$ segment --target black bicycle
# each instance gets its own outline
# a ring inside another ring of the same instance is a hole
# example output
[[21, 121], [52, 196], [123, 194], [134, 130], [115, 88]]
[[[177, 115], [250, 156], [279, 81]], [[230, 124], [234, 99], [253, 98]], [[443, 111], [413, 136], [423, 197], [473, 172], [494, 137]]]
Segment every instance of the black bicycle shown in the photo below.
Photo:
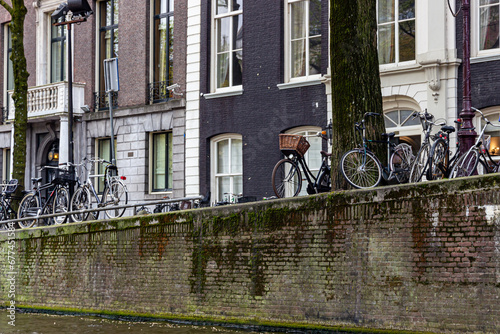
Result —
[[[374, 140], [366, 138], [366, 130], [365, 121], [366, 117], [377, 117], [381, 114], [370, 112], [364, 114], [362, 121], [355, 123], [355, 129], [360, 133], [362, 140], [362, 145], [347, 152], [342, 156], [340, 163], [340, 167], [342, 174], [349, 184], [356, 188], [371, 188], [375, 187], [381, 182], [382, 178], [387, 181], [395, 179], [400, 183], [408, 182], [411, 168], [414, 158], [412, 151], [411, 146], [405, 143], [401, 143], [397, 145], [390, 140], [395, 137], [395, 133], [382, 133], [383, 140]], [[372, 151], [368, 147], [368, 143], [386, 144], [388, 166], [384, 166]]]
[[14, 198], [13, 194], [16, 190], [18, 186], [18, 179], [13, 179], [6, 183], [0, 184], [0, 230], [7, 230], [8, 228], [7, 224], [2, 222], [15, 218], [16, 211], [13, 209], [11, 205]]
[[[313, 194], [331, 191], [331, 175], [330, 160], [331, 154], [324, 151], [320, 151], [322, 158], [322, 163], [316, 175], [310, 170], [303, 156], [309, 148], [311, 146], [304, 136], [298, 135], [280, 134], [280, 150], [286, 157], [278, 162], [275, 166], [272, 173], [272, 184], [274, 192], [278, 198], [291, 197], [298, 196], [302, 188], [303, 179], [302, 174], [303, 172], [307, 183], [307, 194]], [[328, 140], [325, 130], [316, 134], [324, 140]]]
[[42, 223], [47, 225], [62, 224], [66, 222], [68, 218], [65, 213], [69, 211], [69, 186], [75, 182], [75, 174], [67, 170], [49, 166], [45, 166], [40, 169], [53, 168], [55, 171], [55, 178], [49, 183], [40, 186], [42, 178], [32, 178], [33, 190], [24, 196], [20, 203], [18, 211], [18, 218], [32, 217], [35, 219], [19, 221], [18, 224], [21, 228], [28, 228], [33, 226], [39, 222], [38, 215], [59, 214], [61, 215], [52, 218], [44, 219]]

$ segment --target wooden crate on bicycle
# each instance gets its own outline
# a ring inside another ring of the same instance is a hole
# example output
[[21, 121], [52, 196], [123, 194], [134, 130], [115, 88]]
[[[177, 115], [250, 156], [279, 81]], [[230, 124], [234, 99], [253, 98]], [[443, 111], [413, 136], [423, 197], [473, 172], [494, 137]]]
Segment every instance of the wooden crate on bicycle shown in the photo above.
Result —
[[287, 156], [291, 154], [297, 154], [302, 156], [306, 153], [310, 146], [309, 142], [308, 142], [304, 136], [299, 135], [283, 134], [279, 134], [279, 141], [280, 149], [283, 154]]

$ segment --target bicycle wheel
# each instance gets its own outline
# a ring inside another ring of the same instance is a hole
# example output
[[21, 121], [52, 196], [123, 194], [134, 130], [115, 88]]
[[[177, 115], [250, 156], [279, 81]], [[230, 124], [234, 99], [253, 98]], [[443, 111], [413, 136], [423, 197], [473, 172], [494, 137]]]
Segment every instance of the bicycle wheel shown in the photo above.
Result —
[[128, 201], [128, 194], [127, 190], [125, 186], [121, 181], [113, 180], [110, 184], [109, 188], [106, 188], [103, 197], [103, 203], [105, 203], [105, 206], [110, 206], [110, 209], [105, 211], [105, 212], [109, 219], [120, 217], [123, 215], [126, 209], [125, 208], [117, 209], [112, 207], [115, 206], [126, 205]]
[[409, 182], [413, 183], [416, 182], [420, 182], [428, 167], [429, 161], [429, 151], [430, 149], [429, 144], [424, 144], [420, 149], [417, 155], [412, 164], [410, 173]]
[[[92, 205], [91, 200], [91, 196], [90, 192], [86, 186], [77, 188], [72, 197], [70, 207], [70, 211], [79, 211], [84, 210], [91, 209]], [[88, 212], [86, 213], [75, 213], [71, 215], [71, 219], [75, 222], [79, 222], [86, 221], [89, 217], [90, 213]]]
[[[450, 174], [451, 179], [452, 178], [469, 176], [474, 174], [478, 165], [479, 160], [480, 152], [474, 147], [461, 157], [459, 159], [453, 168]], [[483, 173], [484, 169], [482, 166], [481, 170]]]
[[390, 167], [392, 171], [395, 171], [396, 180], [400, 183], [404, 183], [408, 182], [410, 176], [411, 168], [414, 158], [411, 146], [406, 143], [401, 143], [395, 147], [390, 159]]
[[[60, 214], [67, 213], [69, 209], [70, 205], [69, 196], [69, 190], [63, 187], [57, 189], [54, 197], [52, 209], [53, 209], [53, 214]], [[56, 217], [52, 218], [53, 223], [57, 225], [65, 223], [67, 220], [67, 215], [61, 215]]]
[[[33, 217], [38, 216], [38, 212], [40, 208], [38, 197], [35, 196], [34, 193], [28, 193], [21, 201], [18, 211], [18, 218]], [[30, 220], [26, 220], [18, 222], [19, 227], [23, 229], [32, 227], [37, 221], [37, 219]]]
[[281, 159], [275, 166], [272, 173], [272, 185], [275, 193], [278, 198], [293, 197], [297, 196], [300, 192], [302, 184], [302, 178], [299, 166], [298, 167], [297, 163], [289, 159]]
[[345, 153], [341, 159], [340, 166], [343, 177], [354, 187], [363, 189], [366, 188], [372, 188], [376, 186], [380, 183], [382, 173], [382, 169], [379, 160], [371, 153], [358, 148]]
[[448, 167], [448, 152], [447, 145], [444, 139], [438, 139], [432, 146], [429, 165], [429, 169], [428, 178], [432, 180], [437, 180], [446, 177], [446, 171]]

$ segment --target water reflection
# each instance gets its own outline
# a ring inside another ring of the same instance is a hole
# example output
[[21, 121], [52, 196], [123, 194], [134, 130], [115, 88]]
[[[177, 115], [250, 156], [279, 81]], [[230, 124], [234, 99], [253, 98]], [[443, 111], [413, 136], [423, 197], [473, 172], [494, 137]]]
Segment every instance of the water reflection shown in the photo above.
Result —
[[23, 313], [17, 312], [15, 316], [15, 328], [7, 323], [11, 321], [7, 316], [7, 310], [0, 310], [0, 334], [7, 334], [16, 333], [23, 334], [71, 334], [75, 333], [82, 334], [89, 334], [100, 333], [113, 334], [132, 333], [163, 334], [167, 333], [172, 334], [235, 334], [244, 333], [242, 331], [219, 327], [211, 326], [203, 326], [181, 325], [164, 322], [136, 322], [105, 319], [98, 317], [66, 315], [55, 315], [43, 314]]

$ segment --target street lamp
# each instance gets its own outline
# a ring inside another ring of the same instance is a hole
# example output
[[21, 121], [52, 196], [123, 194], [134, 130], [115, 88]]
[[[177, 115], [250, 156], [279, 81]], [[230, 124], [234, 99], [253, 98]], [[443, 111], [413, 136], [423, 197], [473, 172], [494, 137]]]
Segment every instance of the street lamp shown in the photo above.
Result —
[[[58, 8], [53, 13], [51, 16], [55, 21], [54, 26], [66, 25], [67, 29], [68, 51], [68, 129], [69, 127], [68, 136], [69, 145], [68, 150], [68, 159], [70, 163], [74, 163], [73, 145], [74, 147], [73, 138], [73, 76], [72, 69], [73, 71], [72, 56], [72, 39], [71, 28], [73, 23], [80, 23], [86, 21], [89, 16], [93, 13], [90, 6], [86, 0], [68, 0], [68, 2], [60, 4]], [[61, 17], [65, 17], [65, 21], [61, 22], [57, 22]], [[74, 167], [70, 165], [69, 170], [73, 171]], [[72, 195], [72, 187], [70, 187], [70, 195]]]
[[462, 124], [458, 132], [458, 138], [461, 152], [465, 153], [474, 143], [477, 135], [472, 120], [475, 115], [471, 108], [471, 83], [470, 60], [470, 0], [463, 0], [462, 6], [463, 16], [463, 92], [462, 109], [459, 114]]

